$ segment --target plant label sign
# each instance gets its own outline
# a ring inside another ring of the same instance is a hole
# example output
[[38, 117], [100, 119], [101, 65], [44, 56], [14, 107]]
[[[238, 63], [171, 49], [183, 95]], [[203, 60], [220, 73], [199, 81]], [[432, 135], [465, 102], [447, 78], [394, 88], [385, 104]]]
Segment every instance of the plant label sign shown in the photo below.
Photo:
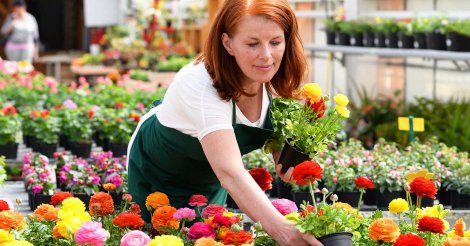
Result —
[[412, 125], [412, 130], [415, 132], [424, 132], [425, 129], [424, 124], [424, 118], [415, 118], [411, 116], [412, 117], [399, 117], [398, 120], [398, 127], [400, 131], [410, 131], [410, 125]]

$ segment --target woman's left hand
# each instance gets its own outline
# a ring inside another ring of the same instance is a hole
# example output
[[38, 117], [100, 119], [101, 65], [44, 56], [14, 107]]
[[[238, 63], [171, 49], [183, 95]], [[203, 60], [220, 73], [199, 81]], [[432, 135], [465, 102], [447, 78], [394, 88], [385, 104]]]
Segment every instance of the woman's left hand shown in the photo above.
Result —
[[294, 169], [295, 168], [291, 167], [284, 173], [283, 174], [281, 170], [282, 168], [282, 164], [277, 164], [275, 168], [276, 170], [277, 175], [286, 183], [295, 183], [295, 181], [292, 176], [292, 174]]

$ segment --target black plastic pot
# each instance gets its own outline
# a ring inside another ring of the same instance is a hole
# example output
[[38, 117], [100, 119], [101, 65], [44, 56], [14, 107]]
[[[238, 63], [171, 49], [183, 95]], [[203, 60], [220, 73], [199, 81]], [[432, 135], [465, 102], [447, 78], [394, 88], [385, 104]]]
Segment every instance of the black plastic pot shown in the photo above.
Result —
[[88, 158], [90, 157], [91, 149], [92, 146], [91, 143], [75, 143], [71, 142], [70, 145], [70, 151], [73, 153], [71, 154], [78, 156], [76, 157]]
[[464, 209], [466, 210], [470, 208], [470, 194], [464, 194], [456, 192], [457, 193], [452, 193], [452, 209]]
[[415, 33], [413, 36], [414, 41], [413, 45], [415, 49], [426, 49], [427, 47], [426, 41], [426, 37], [424, 33]]
[[448, 32], [446, 42], [447, 50], [451, 51], [455, 51], [466, 52], [470, 51], [470, 36], [466, 36], [455, 32]]
[[329, 30], [325, 30], [326, 36], [326, 40], [328, 45], [334, 45], [335, 43], [335, 34], [336, 36], [335, 32], [333, 32]]
[[102, 146], [103, 142], [102, 138], [101, 137], [101, 132], [98, 130], [97, 130], [93, 133], [92, 138], [93, 140], [97, 146]]
[[285, 183], [281, 181], [277, 183], [278, 191], [278, 198], [283, 198], [291, 200], [293, 200], [292, 189], [291, 185]]
[[409, 36], [402, 32], [399, 32], [398, 34], [397, 32], [398, 42], [397, 41], [398, 48], [405, 49], [412, 49], [414, 48], [413, 41], [413, 36]]
[[63, 134], [60, 134], [59, 137], [59, 145], [64, 148], [64, 149], [69, 150], [69, 146], [67, 136]]
[[374, 47], [374, 43], [375, 37], [374, 33], [368, 32], [364, 32], [363, 35], [363, 40], [362, 42], [364, 47]]
[[[421, 208], [428, 207], [432, 207], [434, 204], [434, 200], [428, 197], [423, 197], [421, 200]], [[411, 194], [412, 204], [416, 205], [416, 194], [412, 193]]]
[[380, 209], [388, 209], [388, 206], [390, 202], [394, 199], [402, 197], [401, 196], [401, 192], [399, 191], [394, 191], [390, 192], [388, 191], [384, 191], [384, 193], [378, 193], [377, 196], [377, 207]]
[[54, 154], [57, 150], [57, 144], [55, 143], [53, 144], [41, 143], [37, 141], [36, 141], [33, 147], [33, 151], [35, 152], [39, 152], [40, 154], [44, 155], [49, 158], [53, 158], [54, 156]]
[[398, 38], [397, 33], [386, 33], [385, 36], [385, 46], [389, 48], [398, 48]]
[[300, 205], [303, 204], [304, 201], [308, 202], [311, 205], [313, 205], [313, 201], [310, 193], [306, 191], [296, 191], [291, 193], [293, 194], [292, 195], [293, 199], [292, 199], [299, 208], [300, 208]]
[[15, 159], [17, 158], [18, 150], [18, 143], [17, 143], [11, 142], [13, 143], [9, 143], [2, 145], [0, 145], [0, 156], [5, 156], [6, 159]]
[[24, 143], [26, 147], [32, 147], [32, 140], [33, 136], [27, 135], [23, 135], [23, 143]]
[[109, 142], [109, 150], [113, 152], [113, 156], [118, 157], [120, 157], [127, 154], [127, 150], [128, 144], [126, 143], [117, 143]]
[[269, 197], [274, 198], [278, 197], [278, 187], [277, 183], [278, 181], [274, 179], [272, 183], [272, 188], [269, 190], [268, 191]]
[[385, 40], [385, 34], [383, 33], [374, 33], [374, 47], [384, 48], [386, 47]]
[[301, 152], [294, 147], [292, 146], [286, 141], [282, 150], [280, 156], [278, 163], [282, 164], [282, 168], [281, 170], [284, 174], [290, 167], [294, 167], [299, 164], [303, 162], [312, 159], [306, 154]]
[[453, 192], [457, 193], [456, 192], [455, 190], [447, 190], [443, 188], [441, 188], [438, 192], [438, 197], [439, 203], [445, 206], [448, 206], [452, 204], [451, 201], [452, 194]]
[[334, 192], [338, 197], [338, 201], [340, 202], [347, 203], [353, 207], [357, 207], [359, 200], [360, 193], [355, 191], [353, 192], [349, 192], [337, 191], [339, 192]]
[[352, 246], [352, 233], [346, 232], [337, 232], [339, 233], [335, 233], [320, 237], [317, 239], [325, 246]]
[[365, 205], [369, 205], [369, 206], [373, 205], [377, 205], [377, 197], [378, 191], [375, 189], [367, 189], [363, 196], [363, 201]]
[[426, 39], [427, 49], [440, 50], [445, 50], [447, 49], [446, 40], [446, 36], [442, 34], [438, 33], [426, 33]]
[[104, 138], [102, 142], [102, 146], [101, 144], [103, 151], [105, 151], [106, 152], [110, 150], [110, 140], [108, 138]]
[[363, 45], [363, 34], [361, 33], [352, 33], [350, 36], [350, 44], [351, 46], [362, 47]]
[[350, 44], [350, 35], [347, 33], [340, 32], [336, 32], [335, 40], [335, 44], [338, 45], [349, 46]]
[[38, 206], [39, 206], [42, 204], [49, 204], [51, 200], [51, 195], [49, 195], [35, 194], [37, 195], [31, 194], [31, 196], [30, 196], [32, 200], [30, 204], [30, 207], [33, 212]]

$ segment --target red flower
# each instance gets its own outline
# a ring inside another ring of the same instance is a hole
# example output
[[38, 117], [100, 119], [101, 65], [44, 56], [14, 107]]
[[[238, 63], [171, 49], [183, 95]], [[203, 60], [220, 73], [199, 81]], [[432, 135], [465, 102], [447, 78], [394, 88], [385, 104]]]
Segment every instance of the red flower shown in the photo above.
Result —
[[250, 174], [263, 191], [268, 191], [266, 190], [272, 189], [272, 183], [273, 179], [270, 173], [264, 168], [254, 168], [250, 170], [249, 171]]
[[205, 237], [214, 239], [216, 238], [216, 234], [214, 230], [209, 224], [202, 222], [195, 222], [189, 229], [187, 236], [190, 240], [196, 241], [197, 239]]
[[227, 211], [225, 207], [217, 204], [211, 204], [209, 205], [203, 209], [201, 213], [202, 217], [207, 218], [211, 217], [219, 213], [222, 213]]
[[50, 111], [48, 110], [43, 110], [41, 113], [41, 117], [44, 118], [46, 118], [50, 116]]
[[67, 192], [57, 192], [51, 197], [51, 201], [50, 204], [55, 205], [53, 206], [59, 205], [62, 201], [66, 199], [66, 198], [73, 197], [73, 195], [71, 193]]
[[425, 244], [425, 243], [424, 239], [417, 235], [412, 233], [407, 233], [409, 234], [401, 234], [397, 239], [393, 245], [394, 246], [424, 246]]
[[112, 223], [118, 227], [122, 228], [139, 229], [145, 224], [145, 223], [139, 214], [130, 212], [125, 212], [120, 214], [115, 218], [113, 219]]
[[226, 245], [234, 245], [236, 240], [237, 245], [246, 244], [250, 244], [253, 240], [252, 234], [249, 233], [249, 232], [242, 230], [241, 231], [234, 233], [233, 231], [229, 231], [227, 232], [222, 240], [222, 243]]
[[13, 106], [4, 106], [2, 110], [4, 115], [15, 115], [17, 112], [16, 108]]
[[10, 210], [9, 206], [7, 202], [3, 200], [0, 200], [0, 212], [8, 210]]
[[432, 199], [435, 199], [435, 194], [437, 193], [437, 189], [434, 183], [434, 182], [423, 177], [418, 177], [414, 179], [413, 179], [410, 184], [410, 193], [414, 193], [418, 196], [422, 197], [426, 197], [426, 196]]
[[204, 195], [192, 195], [189, 200], [189, 205], [192, 206], [197, 206], [195, 207], [203, 206], [207, 205], [208, 200], [207, 199]]
[[61, 109], [62, 109], [62, 105], [60, 104], [58, 104], [54, 106], [54, 109], [58, 109], [56, 110]]
[[315, 207], [311, 205], [308, 205], [300, 214], [300, 216], [304, 217], [309, 213], [313, 212], [315, 209]]
[[229, 217], [224, 216], [220, 213], [219, 213], [215, 215], [212, 221], [215, 224], [221, 225], [227, 227], [231, 225], [231, 218]]
[[423, 218], [418, 221], [418, 231], [428, 232], [427, 231], [434, 233], [443, 234], [444, 234], [444, 225], [441, 219], [434, 217], [424, 216]]
[[130, 208], [130, 212], [138, 214], [142, 213], [141, 212], [141, 210], [139, 204], [133, 203], [132, 205], [131, 203], [129, 210]]
[[322, 169], [319, 164], [313, 161], [304, 161], [295, 167], [292, 175], [294, 179], [298, 185], [307, 185], [307, 184], [315, 181], [322, 178]]
[[360, 188], [373, 189], [374, 187], [373, 181], [365, 177], [361, 176], [360, 176], [356, 178], [355, 182], [356, 186], [358, 186]]
[[119, 109], [123, 108], [125, 105], [123, 102], [116, 102], [115, 105], [116, 108]]
[[114, 212], [114, 203], [112, 198], [109, 194], [102, 192], [98, 192], [91, 196], [89, 205], [91, 209], [93, 204], [100, 204], [100, 208], [98, 211], [90, 209], [90, 214], [93, 215], [104, 216], [110, 214]]
[[307, 101], [306, 105], [310, 107], [313, 111], [315, 114], [316, 112], [315, 120], [323, 117], [325, 113], [326, 107], [325, 103], [323, 98], [322, 98], [317, 102], [312, 103], [310, 100], [307, 100]]
[[88, 118], [91, 118], [89, 119], [93, 118], [95, 113], [93, 112], [95, 111], [89, 110], [88, 113]]

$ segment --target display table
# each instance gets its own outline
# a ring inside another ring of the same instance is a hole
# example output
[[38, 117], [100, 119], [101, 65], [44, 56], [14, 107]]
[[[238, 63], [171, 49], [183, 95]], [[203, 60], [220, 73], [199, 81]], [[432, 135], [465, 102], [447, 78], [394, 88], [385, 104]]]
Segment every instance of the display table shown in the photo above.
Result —
[[148, 72], [150, 81], [146, 82], [137, 80], [134, 80], [130, 79], [125, 81], [125, 85], [127, 89], [128, 88], [132, 90], [139, 90], [153, 92], [160, 88], [167, 88], [176, 75], [176, 72]]
[[61, 68], [62, 64], [64, 64], [69, 65], [76, 56], [67, 54], [58, 54], [54, 55], [48, 55], [40, 57], [37, 62], [42, 63], [46, 65], [46, 76], [54, 76], [57, 81], [61, 81]]

